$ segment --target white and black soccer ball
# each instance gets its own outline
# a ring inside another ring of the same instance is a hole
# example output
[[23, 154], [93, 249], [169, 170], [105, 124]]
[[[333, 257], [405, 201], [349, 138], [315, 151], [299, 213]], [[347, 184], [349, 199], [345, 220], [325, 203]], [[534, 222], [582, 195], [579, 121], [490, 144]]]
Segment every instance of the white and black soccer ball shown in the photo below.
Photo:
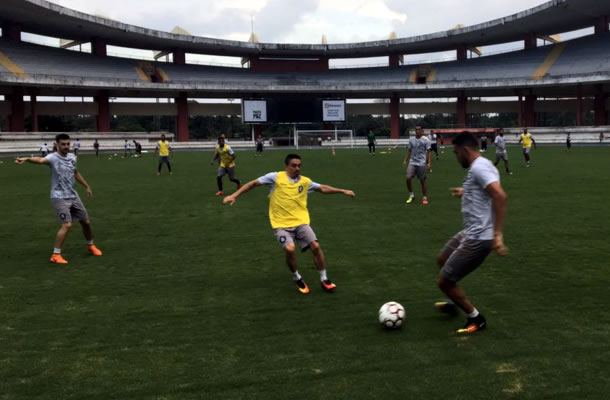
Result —
[[379, 321], [382, 326], [388, 329], [396, 329], [402, 327], [405, 316], [405, 310], [403, 306], [397, 302], [391, 301], [382, 305], [379, 311]]

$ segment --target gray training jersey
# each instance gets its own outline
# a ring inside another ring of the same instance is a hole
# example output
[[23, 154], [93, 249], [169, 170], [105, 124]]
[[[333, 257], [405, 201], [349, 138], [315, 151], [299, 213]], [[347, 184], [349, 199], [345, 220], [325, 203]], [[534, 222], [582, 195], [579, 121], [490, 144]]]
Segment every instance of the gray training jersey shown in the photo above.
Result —
[[479, 155], [471, 165], [465, 178], [463, 184], [464, 193], [462, 199], [462, 208], [464, 231], [468, 239], [477, 240], [493, 240], [493, 227], [495, 220], [492, 208], [492, 199], [485, 190], [489, 184], [500, 181], [498, 170], [495, 167], [489, 160]]
[[506, 143], [505, 139], [501, 136], [497, 136], [494, 141], [496, 148], [496, 152], [501, 153], [505, 151], [506, 149]]
[[68, 199], [79, 198], [78, 194], [74, 188], [76, 165], [76, 156], [70, 152], [65, 158], [58, 153], [51, 153], [44, 158], [49, 162], [51, 170], [51, 188], [50, 197], [53, 199]]
[[431, 147], [429, 139], [423, 136], [418, 139], [414, 137], [410, 139], [408, 145], [408, 149], [411, 150], [411, 155], [409, 163], [410, 165], [419, 166], [425, 166], [427, 163], [427, 150], [430, 150]]

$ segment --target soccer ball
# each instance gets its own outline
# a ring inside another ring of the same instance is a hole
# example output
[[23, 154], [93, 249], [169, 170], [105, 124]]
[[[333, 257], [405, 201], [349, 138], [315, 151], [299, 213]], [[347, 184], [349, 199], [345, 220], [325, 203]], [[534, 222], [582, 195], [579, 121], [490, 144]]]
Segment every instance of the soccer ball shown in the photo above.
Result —
[[390, 329], [396, 329], [401, 327], [405, 316], [405, 312], [404, 307], [400, 304], [396, 302], [391, 301], [386, 303], [382, 305], [379, 311], [379, 321], [385, 328]]

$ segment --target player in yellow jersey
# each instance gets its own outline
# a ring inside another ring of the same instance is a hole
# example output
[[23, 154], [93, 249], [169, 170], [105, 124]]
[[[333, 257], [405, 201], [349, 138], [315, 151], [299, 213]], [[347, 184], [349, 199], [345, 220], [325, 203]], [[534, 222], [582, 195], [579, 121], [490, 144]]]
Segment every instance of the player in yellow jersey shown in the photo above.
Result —
[[163, 164], [167, 164], [168, 169], [171, 176], [172, 174], [172, 170], [170, 162], [170, 154], [173, 154], [173, 151], [171, 147], [170, 142], [166, 140], [166, 138], [164, 134], [161, 135], [161, 140], [157, 142], [156, 151], [159, 155], [158, 170], [157, 175], [160, 175]]
[[217, 159], [220, 159], [220, 165], [217, 174], [217, 182], [218, 190], [215, 195], [223, 195], [223, 187], [222, 178], [226, 173], [229, 177], [230, 181], [237, 184], [237, 189], [241, 188], [241, 183], [239, 179], [235, 178], [235, 164], [236, 155], [229, 145], [225, 143], [225, 136], [223, 133], [219, 138], [215, 150], [215, 154], [211, 163], [213, 166]]
[[521, 132], [519, 143], [522, 143], [523, 150], [523, 154], [526, 162], [526, 167], [530, 167], [530, 154], [532, 143], [535, 150], [536, 148], [536, 143], [531, 134], [526, 127], [522, 133]]
[[325, 259], [324, 254], [315, 234], [310, 225], [310, 219], [307, 204], [308, 193], [314, 191], [326, 194], [341, 193], [352, 198], [356, 196], [353, 191], [331, 187], [313, 182], [310, 178], [300, 175], [301, 165], [300, 155], [290, 154], [285, 158], [285, 171], [269, 173], [246, 184], [233, 194], [224, 198], [222, 203], [233, 205], [238, 197], [259, 185], [270, 185], [269, 204], [269, 217], [274, 234], [284, 250], [287, 264], [293, 275], [293, 279], [300, 293], [309, 294], [309, 288], [298, 271], [295, 241], [303, 251], [310, 249], [313, 255], [315, 265], [319, 273], [322, 288], [329, 293], [337, 287], [327, 276]]

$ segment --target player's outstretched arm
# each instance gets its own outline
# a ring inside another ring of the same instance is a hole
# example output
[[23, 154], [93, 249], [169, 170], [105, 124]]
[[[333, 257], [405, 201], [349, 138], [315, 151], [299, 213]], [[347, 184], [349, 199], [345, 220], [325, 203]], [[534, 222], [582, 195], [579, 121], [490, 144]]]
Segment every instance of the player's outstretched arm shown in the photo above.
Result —
[[211, 161], [211, 165], [214, 165], [215, 161], [218, 159], [219, 155], [218, 151], [215, 151], [215, 154], [213, 160]]
[[452, 196], [455, 197], [461, 198], [463, 195], [464, 191], [462, 187], [453, 187], [449, 188], [450, 191]]
[[325, 194], [333, 194], [340, 193], [353, 198], [355, 197], [355, 193], [353, 191], [349, 190], [336, 188], [328, 185], [320, 185], [320, 187], [318, 191]]
[[237, 198], [241, 196], [243, 194], [251, 190], [255, 187], [261, 185], [261, 184], [257, 179], [247, 183], [244, 185], [234, 193], [228, 196], [226, 196], [223, 200], [223, 204], [225, 205], [227, 204], [232, 205], [236, 202]]
[[49, 164], [48, 160], [46, 158], [40, 157], [19, 157], [15, 159], [15, 163], [19, 165], [21, 165], [25, 163], [26, 162], [37, 164]]
[[88, 197], [90, 198], [93, 196], [92, 191], [90, 187], [83, 177], [78, 171], [79, 170], [75, 170], [75, 178], [80, 184], [84, 186], [87, 192]]
[[411, 152], [410, 148], [407, 152], [403, 161], [403, 166], [406, 167], [407, 167], [407, 162], [410, 158], [411, 156]]
[[492, 182], [485, 189], [492, 199], [492, 206], [495, 216], [494, 230], [493, 249], [500, 255], [504, 255], [508, 254], [509, 250], [504, 244], [503, 239], [503, 228], [507, 210], [507, 196], [499, 182]]

